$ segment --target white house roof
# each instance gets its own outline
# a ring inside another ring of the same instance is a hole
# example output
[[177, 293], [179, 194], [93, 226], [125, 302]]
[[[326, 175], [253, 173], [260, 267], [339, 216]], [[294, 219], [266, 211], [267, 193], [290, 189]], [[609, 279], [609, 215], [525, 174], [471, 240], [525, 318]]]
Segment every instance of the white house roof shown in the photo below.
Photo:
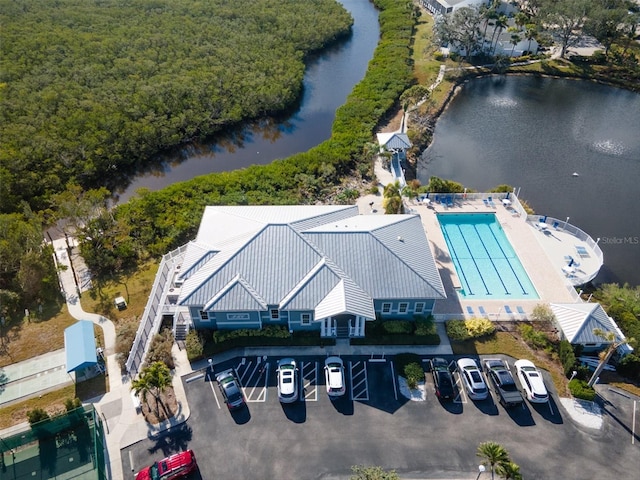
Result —
[[574, 304], [551, 304], [550, 307], [554, 314], [559, 325], [568, 341], [573, 344], [586, 344], [590, 343], [599, 344], [604, 344], [609, 343], [604, 339], [594, 334], [593, 331], [596, 327], [606, 332], [615, 332], [617, 341], [624, 339], [624, 336], [613, 319], [609, 317], [599, 303], [576, 303]]
[[380, 146], [384, 147], [388, 150], [405, 150], [409, 149], [412, 145], [407, 135], [403, 133], [377, 133], [377, 139]]
[[181, 270], [183, 281], [178, 304], [204, 307], [207, 311], [251, 310], [273, 308], [296, 310], [315, 310], [316, 318], [343, 313], [374, 317], [373, 300], [377, 298], [442, 298], [446, 296], [419, 217], [412, 215], [358, 215], [356, 206], [269, 206], [227, 207], [207, 207], [196, 240], [188, 244]]

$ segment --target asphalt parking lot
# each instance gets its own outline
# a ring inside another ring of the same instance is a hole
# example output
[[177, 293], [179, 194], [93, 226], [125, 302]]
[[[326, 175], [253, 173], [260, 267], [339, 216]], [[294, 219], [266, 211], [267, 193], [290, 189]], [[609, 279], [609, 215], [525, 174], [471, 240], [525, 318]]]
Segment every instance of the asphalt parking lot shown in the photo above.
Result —
[[[631, 434], [631, 400], [613, 393], [605, 405], [606, 417], [602, 430], [591, 430], [574, 423], [561, 406], [554, 391], [548, 404], [533, 405], [527, 402], [522, 406], [506, 411], [492, 395], [485, 401], [474, 402], [467, 397], [456, 375], [458, 394], [453, 401], [439, 401], [435, 395], [430, 374], [426, 378], [426, 401], [412, 401], [401, 394], [393, 359], [344, 356], [347, 392], [341, 399], [331, 401], [327, 396], [323, 370], [324, 357], [296, 357], [300, 384], [299, 400], [291, 404], [280, 404], [277, 395], [275, 370], [278, 358], [260, 357], [237, 358], [214, 367], [215, 373], [230, 367], [235, 367], [247, 401], [247, 408], [230, 413], [224, 404], [213, 375], [208, 369], [183, 377], [191, 414], [187, 423], [158, 437], [138, 443], [122, 451], [123, 471], [132, 472], [173, 452], [189, 448], [194, 449], [200, 470], [193, 478], [216, 479], [347, 479], [354, 464], [379, 465], [397, 470], [401, 477], [411, 479], [476, 478], [478, 461], [475, 450], [480, 442], [492, 440], [505, 446], [528, 480], [561, 478], [574, 479], [634, 478], [640, 466], [640, 441]], [[427, 369], [427, 357], [422, 357], [422, 365]], [[546, 386], [552, 386], [550, 378], [545, 377]]]

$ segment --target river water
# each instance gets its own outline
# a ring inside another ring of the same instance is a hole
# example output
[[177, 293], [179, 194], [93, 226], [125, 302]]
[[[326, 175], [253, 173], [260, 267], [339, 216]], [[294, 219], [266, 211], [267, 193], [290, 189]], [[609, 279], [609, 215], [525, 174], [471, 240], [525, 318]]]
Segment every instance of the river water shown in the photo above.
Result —
[[316, 56], [307, 63], [304, 80], [304, 90], [299, 109], [290, 117], [279, 121], [271, 119], [251, 124], [235, 134], [200, 144], [190, 144], [162, 156], [162, 163], [156, 168], [135, 178], [118, 195], [118, 202], [124, 202], [133, 196], [138, 188], [145, 187], [152, 191], [208, 173], [234, 170], [256, 164], [268, 164], [274, 160], [309, 150], [330, 137], [332, 126], [337, 108], [345, 103], [347, 97], [354, 87], [364, 76], [368, 65], [379, 39], [378, 12], [369, 0], [339, 0], [354, 19], [351, 35], [345, 40]]
[[436, 124], [433, 144], [423, 153], [416, 176], [425, 184], [432, 175], [457, 181], [472, 189], [483, 191], [504, 183], [521, 189], [520, 197], [528, 201], [537, 213], [549, 215], [576, 225], [595, 239], [599, 237], [605, 264], [595, 281], [640, 284], [640, 107], [640, 95], [626, 91], [589, 82], [546, 78], [503, 76], [475, 79], [466, 83]]

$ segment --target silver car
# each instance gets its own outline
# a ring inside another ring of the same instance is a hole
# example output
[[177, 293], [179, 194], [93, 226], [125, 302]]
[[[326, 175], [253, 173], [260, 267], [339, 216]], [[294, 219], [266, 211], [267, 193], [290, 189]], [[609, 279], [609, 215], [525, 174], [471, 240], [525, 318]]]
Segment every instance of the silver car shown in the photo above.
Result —
[[473, 400], [485, 400], [488, 396], [488, 389], [481, 372], [475, 360], [468, 358], [462, 358], [457, 361], [457, 367], [463, 384], [469, 396]]
[[279, 361], [276, 372], [278, 395], [280, 402], [287, 403], [295, 402], [298, 397], [298, 386], [297, 373], [298, 371], [295, 360], [291, 358], [284, 358]]

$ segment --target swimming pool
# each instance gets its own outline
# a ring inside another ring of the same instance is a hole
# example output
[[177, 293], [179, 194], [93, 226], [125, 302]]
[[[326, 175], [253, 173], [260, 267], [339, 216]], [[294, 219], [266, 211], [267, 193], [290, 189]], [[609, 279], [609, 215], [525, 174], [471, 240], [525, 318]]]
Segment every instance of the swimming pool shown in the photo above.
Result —
[[469, 214], [439, 213], [437, 217], [459, 279], [463, 288], [458, 292], [467, 299], [538, 299], [538, 294], [494, 214]]

